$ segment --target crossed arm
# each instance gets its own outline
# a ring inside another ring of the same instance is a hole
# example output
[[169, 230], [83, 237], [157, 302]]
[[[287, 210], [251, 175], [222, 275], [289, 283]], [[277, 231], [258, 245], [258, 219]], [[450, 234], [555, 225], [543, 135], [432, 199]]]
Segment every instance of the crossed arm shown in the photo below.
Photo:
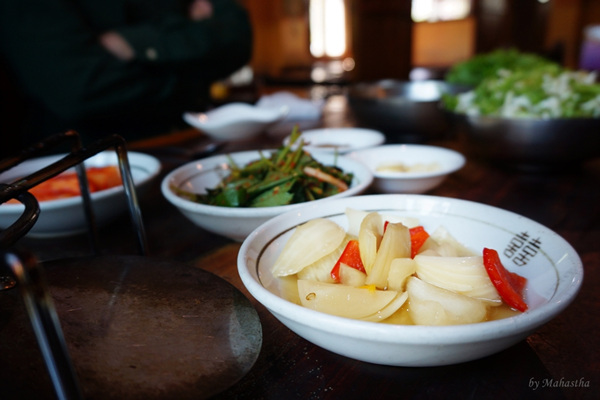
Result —
[[[124, 61], [130, 61], [134, 59], [136, 55], [134, 49], [122, 35], [115, 31], [109, 31], [100, 35], [99, 40], [100, 44], [108, 51], [117, 58]], [[193, 21], [200, 21], [211, 17], [213, 13], [212, 3], [208, 0], [193, 0], [188, 9], [188, 17]]]

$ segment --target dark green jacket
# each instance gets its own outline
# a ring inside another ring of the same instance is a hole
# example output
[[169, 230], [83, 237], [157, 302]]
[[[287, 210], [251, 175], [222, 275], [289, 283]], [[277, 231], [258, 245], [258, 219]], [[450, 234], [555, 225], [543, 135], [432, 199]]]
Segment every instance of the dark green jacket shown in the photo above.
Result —
[[[246, 11], [233, 0], [213, 0], [214, 16], [207, 20], [195, 22], [185, 17], [186, 6], [175, 0], [4, 0], [0, 4], [0, 54], [33, 108], [27, 119], [31, 138], [75, 128], [91, 138], [119, 132], [128, 140], [160, 133], [181, 122], [182, 112], [202, 108], [211, 83], [228, 75], [249, 62], [252, 48], [252, 31]], [[97, 35], [109, 30], [117, 30], [135, 48], [136, 58], [133, 62], [120, 61], [101, 47]]]

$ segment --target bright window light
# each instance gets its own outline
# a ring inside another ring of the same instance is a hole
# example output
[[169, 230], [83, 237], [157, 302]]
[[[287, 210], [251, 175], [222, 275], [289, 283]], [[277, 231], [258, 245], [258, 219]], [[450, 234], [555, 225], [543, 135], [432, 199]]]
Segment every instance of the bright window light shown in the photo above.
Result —
[[309, 10], [310, 38], [310, 50], [312, 55], [317, 58], [324, 57], [331, 57], [333, 58], [342, 56], [346, 50], [346, 29], [345, 6], [344, 0], [310, 0]]
[[471, 0], [412, 0], [412, 6], [411, 11], [413, 22], [431, 22], [461, 19], [465, 18], [470, 14], [471, 8]]

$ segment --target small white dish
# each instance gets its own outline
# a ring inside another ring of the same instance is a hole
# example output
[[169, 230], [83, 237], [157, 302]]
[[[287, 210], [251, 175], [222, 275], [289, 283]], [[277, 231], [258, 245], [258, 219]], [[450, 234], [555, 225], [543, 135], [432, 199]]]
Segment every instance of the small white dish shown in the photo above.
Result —
[[260, 108], [271, 109], [283, 106], [288, 106], [289, 112], [285, 118], [286, 121], [293, 122], [312, 120], [320, 120], [322, 113], [322, 109], [324, 104], [324, 100], [313, 100], [299, 97], [293, 93], [286, 91], [280, 91], [268, 95], [264, 95], [257, 101], [256, 106]]
[[[202, 204], [180, 197], [172, 190], [172, 186], [194, 193], [205, 193], [207, 189], [215, 188], [230, 171], [230, 157], [238, 166], [243, 166], [260, 158], [261, 153], [268, 157], [271, 151], [248, 151], [235, 153], [227, 155], [219, 155], [191, 162], [180, 167], [169, 173], [163, 180], [161, 186], [162, 193], [171, 204], [178, 208], [180, 212], [196, 225], [206, 230], [229, 238], [236, 241], [243, 241], [251, 231], [270, 218], [301, 206], [306, 203], [293, 204], [282, 206], [252, 208], [248, 207], [226, 207]], [[346, 197], [362, 193], [368, 188], [372, 181], [372, 174], [364, 165], [357, 161], [343, 157], [325, 153], [312, 155], [316, 160], [326, 165], [336, 165], [344, 171], [354, 173], [354, 179], [349, 189], [328, 198], [311, 201], [318, 204], [339, 197]]]
[[230, 103], [214, 109], [205, 113], [199, 113], [187, 112], [183, 114], [184, 121], [205, 133], [209, 136], [217, 140], [227, 141], [244, 140], [252, 138], [264, 131], [272, 125], [284, 119], [290, 109], [286, 106], [270, 108], [257, 107], [246, 103]]
[[[441, 147], [427, 145], [405, 144], [389, 144], [351, 152], [348, 156], [367, 165], [374, 175], [373, 188], [377, 191], [383, 193], [410, 193], [415, 194], [424, 193], [438, 186], [452, 173], [463, 167], [465, 163], [465, 157], [459, 152]], [[393, 171], [400, 167], [406, 167], [408, 171]]]
[[[523, 340], [568, 307], [577, 295], [583, 280], [583, 267], [580, 257], [568, 242], [551, 230], [532, 220], [508, 211], [482, 204], [458, 199], [421, 195], [389, 195], [354, 196], [306, 206], [273, 218], [253, 231], [242, 244], [237, 259], [239, 276], [251, 295], [292, 331], [314, 344], [337, 354], [358, 360], [377, 364], [410, 367], [426, 367], [448, 365], [474, 360], [499, 352]], [[281, 282], [271, 274], [273, 264], [297, 226], [315, 218], [328, 218], [348, 230], [345, 212], [347, 207], [359, 210], [380, 212], [384, 214], [418, 218], [419, 222], [431, 233], [441, 225], [455, 238], [470, 249], [480, 251], [485, 247], [497, 249], [506, 268], [528, 278], [527, 288], [529, 309], [525, 312], [505, 319], [469, 324], [446, 326], [399, 325], [356, 320], [323, 313], [306, 308], [284, 299], [281, 292]], [[522, 239], [525, 231], [533, 244], [526, 241], [521, 245], [531, 247], [526, 253], [514, 249], [515, 241]]]
[[[26, 236], [38, 238], [67, 236], [86, 232], [88, 228], [81, 196], [76, 196], [62, 199], [39, 202], [40, 212], [39, 218]], [[100, 191], [91, 193], [92, 206], [96, 222], [98, 227], [106, 226], [128, 209], [123, 186], [118, 186]], [[157, 177], [161, 169], [161, 164], [156, 158], [146, 154], [134, 152], [128, 152], [128, 158], [134, 183], [136, 190], [136, 194], [141, 195], [153, 178]], [[28, 160], [0, 174], [0, 182], [11, 183], [61, 159], [65, 155], [52, 155]], [[0, 229], [5, 229], [10, 226], [22, 215], [25, 207], [21, 204], [1, 204], [0, 209]], [[118, 159], [115, 151], [106, 151], [97, 154], [85, 161], [85, 167], [101, 167], [111, 165], [118, 165]]]
[[[385, 137], [383, 133], [375, 130], [360, 128], [324, 128], [322, 129], [312, 129], [301, 132], [301, 137], [304, 141], [304, 148], [310, 152], [328, 152], [332, 153], [336, 152], [340, 154], [381, 145], [385, 142]], [[290, 139], [290, 135], [284, 139], [284, 144], [288, 146]]]

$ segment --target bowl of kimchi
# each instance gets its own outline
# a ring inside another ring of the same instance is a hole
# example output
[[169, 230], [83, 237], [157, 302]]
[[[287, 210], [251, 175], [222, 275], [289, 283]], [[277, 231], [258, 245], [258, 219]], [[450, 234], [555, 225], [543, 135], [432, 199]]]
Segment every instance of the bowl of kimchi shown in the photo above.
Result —
[[426, 195], [381, 194], [350, 197], [304, 207], [276, 217], [258, 227], [244, 240], [238, 255], [238, 272], [248, 292], [287, 327], [303, 338], [329, 351], [357, 360], [384, 365], [419, 367], [449, 365], [478, 359], [502, 351], [523, 340], [564, 310], [574, 299], [582, 285], [583, 271], [581, 259], [569, 243], [551, 230], [530, 219], [505, 210], [470, 201]]
[[[65, 236], [83, 233], [89, 229], [80, 192], [78, 180], [74, 169], [70, 169], [41, 183], [30, 190], [38, 201], [40, 209], [39, 218], [26, 236], [39, 238]], [[104, 151], [84, 161], [89, 187], [93, 214], [98, 227], [106, 226], [127, 210], [127, 203], [118, 166], [118, 159], [115, 151]], [[128, 152], [128, 159], [137, 195], [144, 191], [151, 180], [157, 176], [161, 169], [161, 164], [156, 158], [146, 154], [135, 152]], [[65, 155], [52, 155], [27, 160], [0, 174], [0, 183], [11, 183], [43, 168], [61, 159]], [[15, 200], [10, 200], [0, 205], [0, 229], [5, 229], [13, 224], [24, 212], [24, 206]]]

